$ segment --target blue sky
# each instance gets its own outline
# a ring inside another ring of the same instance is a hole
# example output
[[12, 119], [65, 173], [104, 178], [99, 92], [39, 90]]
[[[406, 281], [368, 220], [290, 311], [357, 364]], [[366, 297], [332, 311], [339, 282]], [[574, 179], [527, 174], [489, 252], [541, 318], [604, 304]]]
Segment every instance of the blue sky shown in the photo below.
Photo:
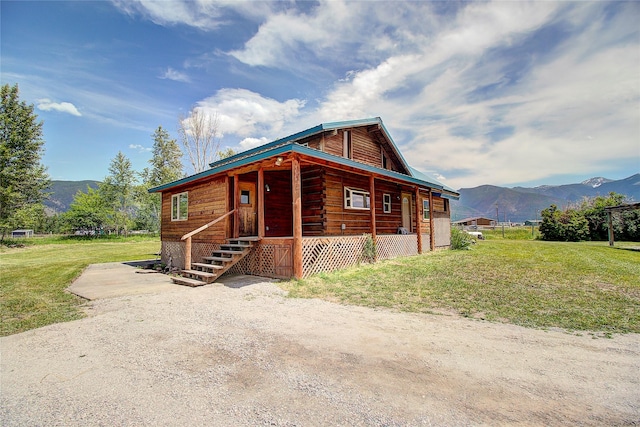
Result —
[[52, 180], [104, 179], [111, 159], [121, 150], [139, 171], [148, 164], [153, 132], [160, 124], [177, 140], [177, 122], [194, 108], [218, 115], [221, 146], [244, 150], [322, 123], [380, 116], [408, 162], [454, 188], [489, 184], [507, 186], [575, 183], [597, 175], [619, 180], [640, 171], [640, 2], [315, 2], [158, 1], [136, 0], [59, 2], [1, 1], [1, 83], [19, 84], [21, 99], [33, 105], [44, 124], [45, 162]]

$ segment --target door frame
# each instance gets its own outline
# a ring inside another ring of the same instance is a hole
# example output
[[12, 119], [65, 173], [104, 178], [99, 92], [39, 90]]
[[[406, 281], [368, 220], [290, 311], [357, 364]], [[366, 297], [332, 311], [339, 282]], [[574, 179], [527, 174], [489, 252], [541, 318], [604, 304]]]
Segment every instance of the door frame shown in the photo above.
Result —
[[[401, 194], [401, 215], [402, 227], [406, 228], [408, 232], [412, 232], [412, 224], [413, 220], [412, 216], [412, 194], [403, 192]], [[406, 207], [404, 202], [405, 198], [408, 200], [408, 205], [407, 203]], [[404, 223], [406, 218], [408, 220], [408, 224]]]
[[[239, 237], [258, 236], [258, 218], [257, 211], [258, 207], [257, 200], [257, 183], [250, 181], [239, 181], [238, 186], [237, 194], [239, 198], [237, 206], [239, 210], [238, 216], [239, 224]], [[252, 223], [249, 231], [246, 231], [244, 226], [247, 215], [252, 216]], [[243, 203], [243, 191], [249, 191], [248, 199], [248, 203]]]

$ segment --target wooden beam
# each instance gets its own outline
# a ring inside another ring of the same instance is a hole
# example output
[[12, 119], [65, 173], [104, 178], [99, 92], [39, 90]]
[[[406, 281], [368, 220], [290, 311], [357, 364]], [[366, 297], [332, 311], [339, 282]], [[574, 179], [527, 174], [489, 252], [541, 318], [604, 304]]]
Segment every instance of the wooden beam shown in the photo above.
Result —
[[434, 227], [433, 208], [433, 193], [431, 188], [429, 188], [429, 217], [430, 239], [430, 250], [433, 251], [435, 250], [435, 231]]
[[264, 170], [261, 166], [258, 171], [258, 176], [257, 183], [258, 189], [257, 193], [258, 199], [258, 237], [262, 239], [265, 235], [265, 219], [264, 215], [265, 199], [265, 195]]
[[417, 186], [415, 189], [416, 209], [415, 207], [416, 219], [417, 246], [418, 254], [422, 254], [423, 252], [422, 229], [421, 224], [422, 226], [422, 219], [420, 216], [421, 207], [420, 206], [420, 196], [419, 189]]
[[233, 237], [235, 238], [239, 237], [240, 219], [239, 221], [240, 194], [239, 179], [239, 175], [233, 175], [234, 181], [234, 224]]
[[374, 243], [376, 239], [376, 217], [375, 210], [376, 206], [375, 197], [375, 190], [374, 179], [375, 181], [373, 174], [369, 178], [370, 205], [370, 213], [371, 231], [371, 235]]
[[302, 226], [301, 177], [300, 164], [297, 156], [292, 159], [291, 167], [292, 181], [293, 221], [293, 235], [294, 239], [293, 250], [293, 267], [294, 277], [300, 280], [303, 276], [303, 258], [302, 235]]

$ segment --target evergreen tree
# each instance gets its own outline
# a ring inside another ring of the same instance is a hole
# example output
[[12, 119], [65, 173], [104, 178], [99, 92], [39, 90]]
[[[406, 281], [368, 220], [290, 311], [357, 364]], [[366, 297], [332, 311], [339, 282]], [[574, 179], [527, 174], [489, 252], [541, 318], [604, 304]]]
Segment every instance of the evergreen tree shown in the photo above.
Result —
[[33, 111], [33, 106], [19, 100], [19, 94], [18, 85], [10, 86], [6, 84], [0, 88], [1, 101], [0, 110], [0, 231], [1, 235], [0, 240], [3, 240], [7, 232], [14, 228], [25, 226], [19, 222], [29, 218], [35, 221], [43, 211], [42, 202], [46, 196], [44, 191], [49, 185], [49, 179], [45, 167], [40, 163], [44, 150], [44, 142], [42, 138], [42, 122], [37, 122], [37, 116]]
[[160, 223], [161, 203], [161, 195], [157, 193], [149, 194], [148, 189], [170, 182], [177, 180], [183, 177], [182, 153], [175, 139], [171, 139], [168, 132], [159, 125], [153, 135], [154, 143], [153, 148], [152, 157], [149, 161], [150, 167], [144, 169], [141, 175], [143, 183], [136, 191], [136, 198], [140, 203], [140, 208], [136, 220], [137, 222], [136, 227], [153, 231], [159, 230]]

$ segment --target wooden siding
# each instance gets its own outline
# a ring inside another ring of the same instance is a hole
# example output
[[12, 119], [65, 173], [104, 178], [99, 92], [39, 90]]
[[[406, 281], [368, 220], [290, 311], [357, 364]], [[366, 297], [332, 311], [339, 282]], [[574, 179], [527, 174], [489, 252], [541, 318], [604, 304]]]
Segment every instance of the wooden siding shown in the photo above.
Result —
[[265, 185], [269, 186], [270, 192], [265, 191], [265, 210], [264, 214], [265, 222], [265, 237], [279, 237], [292, 236], [293, 232], [293, 221], [292, 198], [291, 176], [290, 171], [284, 171], [269, 171], [265, 172]]
[[[352, 160], [375, 167], [382, 168], [382, 149], [380, 143], [368, 132], [366, 128], [355, 128], [351, 129], [344, 129], [352, 132]], [[344, 130], [341, 130], [334, 135], [326, 134], [322, 137], [313, 139], [306, 141], [311, 148], [318, 149], [333, 155], [343, 157], [343, 138]], [[396, 157], [392, 155], [388, 149], [385, 149], [388, 157], [388, 170], [399, 171], [403, 170]]]
[[[162, 218], [161, 241], [179, 241], [183, 235], [199, 227], [228, 212], [227, 199], [227, 189], [225, 176], [199, 184], [187, 189], [182, 189], [175, 192], [162, 192]], [[188, 191], [188, 219], [183, 221], [171, 221], [171, 196], [185, 191]], [[224, 242], [226, 225], [226, 221], [224, 220], [193, 237], [193, 242], [211, 242], [220, 243]]]
[[[326, 214], [327, 218], [326, 235], [357, 235], [371, 232], [370, 215], [370, 210], [348, 209], [344, 208], [344, 187], [366, 191], [369, 189], [369, 182], [368, 177], [364, 176], [342, 173], [336, 170], [331, 169], [326, 171], [325, 178], [326, 184]], [[345, 229], [340, 228], [342, 224], [345, 224]]]
[[[376, 195], [375, 193], [376, 215], [376, 225], [377, 233], [382, 234], [393, 234], [397, 233], [398, 227], [402, 227], [402, 209], [400, 197], [401, 189], [397, 184], [378, 180], [376, 179], [375, 184]], [[383, 213], [383, 195], [388, 193], [391, 197], [391, 213]]]

